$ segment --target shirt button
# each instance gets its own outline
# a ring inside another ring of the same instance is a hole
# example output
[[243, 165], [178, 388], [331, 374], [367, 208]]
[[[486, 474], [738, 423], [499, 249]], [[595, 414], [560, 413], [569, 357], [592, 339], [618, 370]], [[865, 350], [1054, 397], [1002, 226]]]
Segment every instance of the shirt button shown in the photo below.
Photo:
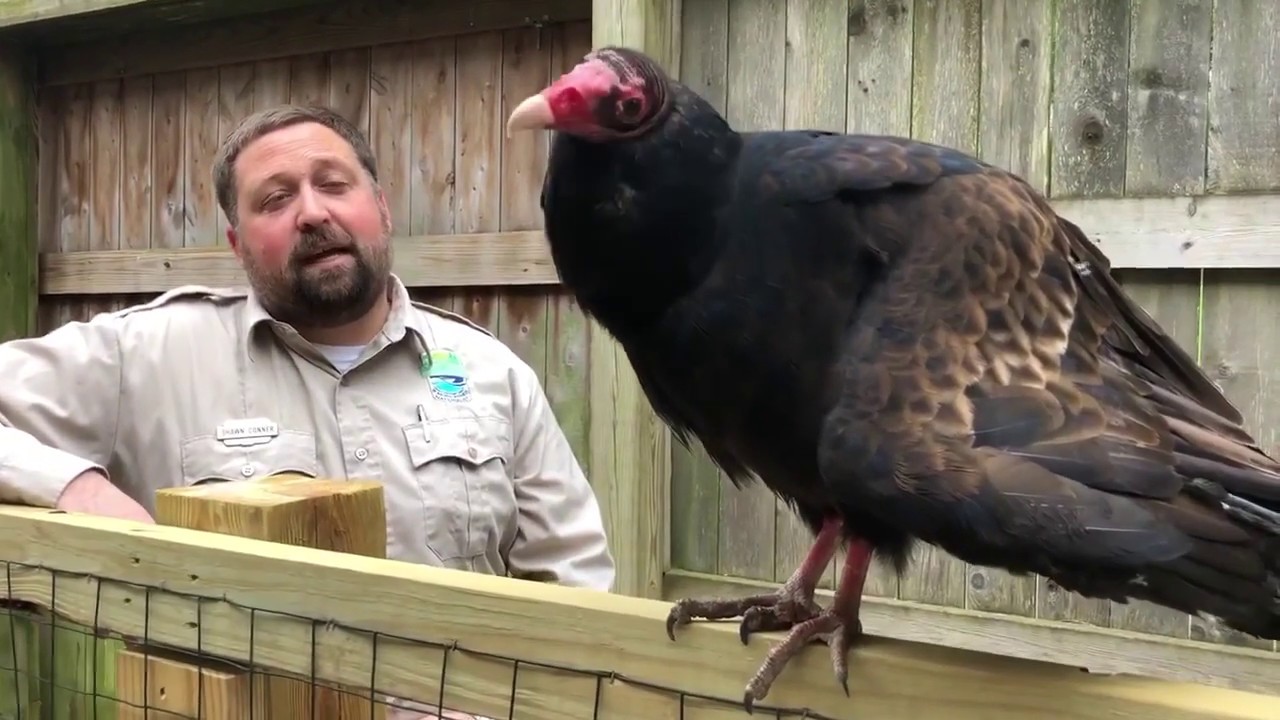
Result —
[[468, 456], [474, 459], [475, 458], [477, 454], [476, 450], [472, 447], [473, 448], [468, 448]]
[[253, 466], [249, 464], [245, 464], [241, 469], [241, 473], [245, 478], [250, 477], [254, 474], [254, 470]]
[[364, 448], [357, 448], [354, 452], [356, 459], [362, 461], [366, 459], [368, 455], [368, 451]]

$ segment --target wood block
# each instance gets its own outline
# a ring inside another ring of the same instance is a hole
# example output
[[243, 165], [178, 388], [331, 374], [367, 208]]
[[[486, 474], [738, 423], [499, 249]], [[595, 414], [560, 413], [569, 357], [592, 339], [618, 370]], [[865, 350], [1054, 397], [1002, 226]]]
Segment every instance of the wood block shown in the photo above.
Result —
[[[387, 537], [384, 494], [380, 483], [322, 479], [291, 475], [281, 475], [255, 481], [207, 483], [195, 486], [163, 489], [157, 493], [155, 519], [159, 524], [380, 558], [385, 558]], [[316, 716], [335, 720], [385, 718], [386, 706], [380, 702], [371, 716], [367, 689], [314, 686], [308, 679], [256, 674], [251, 684], [249, 671], [231, 667], [213, 672], [205, 660], [186, 662], [171, 658], [150, 660], [149, 690], [144, 694], [142, 683], [143, 652], [135, 650], [121, 653], [119, 673], [131, 681], [120, 683], [121, 707], [144, 704], [178, 714], [194, 700], [171, 688], [197, 688], [197, 667], [205, 667], [205, 710], [199, 717], [215, 720], [244, 717], [245, 710], [233, 702], [247, 703], [251, 694], [257, 716], [279, 720], [303, 720], [312, 717], [312, 692], [316, 692]], [[161, 676], [169, 693], [166, 704], [157, 705], [157, 681]], [[219, 693], [216, 702], [209, 701], [210, 677]], [[146, 720], [168, 720], [170, 715], [153, 713]], [[190, 717], [198, 716], [191, 705]]]
[[116, 691], [120, 699], [116, 717], [120, 720], [185, 720], [189, 718], [206, 718], [214, 720], [249, 717], [250, 686], [248, 673], [236, 666], [207, 659], [188, 658], [173, 652], [128, 648], [117, 651]]

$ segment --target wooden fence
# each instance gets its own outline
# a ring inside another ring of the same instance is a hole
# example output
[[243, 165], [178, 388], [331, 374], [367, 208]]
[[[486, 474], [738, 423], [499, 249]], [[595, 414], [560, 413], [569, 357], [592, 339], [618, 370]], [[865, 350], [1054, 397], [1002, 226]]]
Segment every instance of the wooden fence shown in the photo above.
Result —
[[[796, 520], [763, 491], [732, 492], [699, 449], [670, 448], [616, 347], [559, 291], [541, 241], [537, 195], [547, 142], [539, 136], [503, 137], [500, 124], [511, 104], [571, 64], [590, 47], [617, 41], [652, 51], [743, 129], [815, 127], [913, 135], [967, 149], [1023, 174], [1099, 242], [1136, 298], [1210, 369], [1266, 448], [1280, 451], [1278, 372], [1280, 289], [1271, 289], [1280, 261], [1280, 93], [1280, 9], [1252, 0], [498, 0], [201, 2], [197, 0], [43, 0], [0, 11], [0, 337], [34, 332], [186, 282], [240, 283], [238, 269], [225, 247], [208, 171], [218, 140], [237, 119], [271, 102], [311, 100], [332, 104], [367, 129], [379, 160], [401, 246], [396, 267], [419, 296], [465, 313], [490, 327], [535, 367], [604, 507], [623, 594], [668, 598], [706, 592], [738, 592], [783, 580], [809, 542]], [[1139, 603], [1127, 606], [1086, 600], [1039, 580], [1020, 580], [927, 550], [901, 583], [880, 572], [871, 582], [866, 626], [874, 633], [1115, 671], [1203, 677], [1214, 683], [1280, 691], [1276, 648], [1200, 620]]]
[[[666, 602], [445, 569], [189, 529], [0, 506], [0, 600], [11, 597], [49, 609], [109, 636], [149, 641], [148, 653], [134, 649], [115, 677], [81, 682], [99, 701], [44, 700], [29, 704], [21, 717], [5, 701], [11, 659], [39, 655], [38, 637], [28, 635], [21, 654], [0, 654], [0, 718], [118, 720], [148, 718], [218, 720], [384, 717], [368, 700], [368, 691], [497, 718], [540, 720], [721, 720], [747, 716], [741, 707], [742, 688], [770, 645], [762, 641], [743, 647], [732, 625], [702, 622], [682, 629], [674, 643], [665, 636]], [[949, 714], [958, 720], [1018, 720], [1050, 714], [1060, 720], [1087, 720], [1101, 716], [1179, 720], [1272, 720], [1275, 698], [1192, 683], [1090, 675], [1068, 667], [891, 640], [871, 639], [850, 659], [850, 696], [833, 680], [826, 649], [812, 645], [791, 663], [754, 714], [781, 720], [903, 720]], [[315, 715], [305, 693], [337, 684], [351, 695], [344, 713], [325, 703]], [[284, 673], [305, 683], [300, 693], [265, 700], [254, 690]], [[32, 699], [41, 695], [39, 678], [19, 676]]]
[[[1280, 159], [1280, 5], [1247, 0], [856, 0], [845, 2], [782, 0], [685, 0], [681, 77], [715, 104], [737, 128], [816, 128], [910, 135], [962, 148], [1022, 174], [1095, 239], [1119, 269], [1124, 286], [1201, 362], [1241, 410], [1264, 448], [1280, 452], [1280, 254], [1280, 194]], [[962, 611], [933, 613], [931, 631], [945, 643], [972, 643], [973, 619], [991, 618], [991, 647], [1013, 650], [1054, 625], [1008, 622], [1012, 617], [1068, 621], [1153, 635], [1274, 650], [1274, 645], [1145, 602], [1122, 605], [1082, 598], [1041, 579], [1017, 579], [1001, 571], [966, 565], [942, 552], [927, 548], [901, 582], [880, 568], [868, 584], [872, 595]], [[763, 488], [734, 493], [702, 452], [673, 449], [671, 567], [664, 592], [669, 597], [743, 587], [732, 579], [776, 583], [786, 579], [808, 548], [809, 538], [799, 522]], [[1083, 659], [1099, 656], [1093, 633], [1059, 638]], [[1134, 660], [1135, 666], [1180, 653], [1171, 646]], [[1280, 658], [1268, 658], [1256, 671], [1280, 676]], [[1207, 672], [1230, 677], [1206, 655]]]
[[[377, 157], [399, 245], [396, 268], [416, 297], [462, 313], [491, 329], [537, 371], [563, 428], [603, 502], [615, 555], [620, 558], [619, 591], [657, 596], [663, 568], [653, 540], [663, 533], [644, 524], [666, 515], [660, 496], [648, 491], [667, 446], [614, 344], [604, 333], [593, 333], [580, 310], [558, 287], [542, 238], [538, 198], [548, 144], [541, 134], [504, 138], [503, 123], [513, 104], [567, 70], [591, 48], [595, 33], [623, 27], [623, 15], [615, 13], [612, 26], [592, 21], [592, 0], [373, 1], [303, 2], [285, 0], [247, 9], [196, 2], [116, 2], [116, 15], [81, 16], [93, 3], [35, 3], [0, 12], [14, 99], [0, 115], [15, 128], [8, 158], [16, 202], [28, 187], [30, 212], [0, 225], [7, 268], [27, 265], [23, 236], [38, 246], [38, 322], [29, 325], [35, 272], [0, 290], [16, 300], [0, 328], [5, 337], [35, 332], [131, 303], [182, 283], [243, 284], [240, 270], [225, 244], [225, 220], [216, 204], [210, 169], [219, 141], [240, 119], [257, 109], [284, 102], [330, 104], [366, 131]], [[27, 78], [34, 76], [34, 96], [24, 103]]]

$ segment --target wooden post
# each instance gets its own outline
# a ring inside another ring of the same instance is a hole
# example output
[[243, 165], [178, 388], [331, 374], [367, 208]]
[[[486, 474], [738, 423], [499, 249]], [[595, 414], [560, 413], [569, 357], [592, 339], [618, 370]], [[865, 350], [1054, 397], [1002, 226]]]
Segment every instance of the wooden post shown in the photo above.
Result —
[[0, 342], [34, 334], [37, 296], [37, 248], [35, 194], [34, 186], [37, 138], [34, 124], [35, 112], [31, 63], [24, 47], [13, 38], [0, 38]]
[[[671, 456], [669, 431], [652, 410], [621, 347], [595, 322], [590, 327], [590, 397], [589, 452], [592, 484], [600, 498], [606, 531], [617, 568], [616, 593], [652, 598], [662, 597], [662, 577], [669, 567], [669, 535]], [[592, 0], [592, 46], [625, 45], [645, 52], [656, 58], [671, 75], [678, 78], [682, 0]]]
[[[379, 483], [319, 479], [286, 475], [250, 482], [224, 482], [161, 490], [156, 498], [156, 520], [160, 524], [381, 558], [385, 558], [387, 536], [383, 490]], [[173, 720], [195, 716], [207, 720], [230, 720], [248, 717], [248, 702], [256, 703], [254, 716], [276, 720], [303, 720], [312, 718], [312, 690], [317, 691], [315, 717], [337, 720], [367, 720], [385, 717], [386, 703], [375, 697], [376, 715], [372, 715], [366, 689], [335, 690], [326, 686], [314, 686], [306, 679], [257, 674], [251, 689], [249, 671], [201, 658], [184, 658], [171, 652], [161, 652], [129, 648], [118, 653], [117, 686], [122, 700], [119, 720]], [[149, 691], [143, 696], [143, 668], [147, 669]], [[195, 674], [199, 665], [205, 677], [201, 689]], [[150, 715], [141, 714], [143, 705], [154, 709]], [[204, 708], [197, 708], [197, 690]]]

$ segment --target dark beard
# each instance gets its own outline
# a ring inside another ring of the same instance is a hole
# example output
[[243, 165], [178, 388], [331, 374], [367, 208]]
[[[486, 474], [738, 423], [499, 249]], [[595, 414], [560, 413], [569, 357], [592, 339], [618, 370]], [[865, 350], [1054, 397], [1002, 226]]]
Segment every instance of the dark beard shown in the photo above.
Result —
[[[291, 255], [282, 275], [276, 277], [272, 288], [258, 288], [264, 307], [278, 320], [296, 327], [334, 327], [353, 322], [368, 313], [380, 295], [387, 292], [387, 270], [385, 261], [378, 268], [349, 235], [332, 226], [323, 226], [303, 235]], [[312, 267], [308, 264], [319, 255], [329, 251], [346, 252], [353, 262], [351, 267]]]

